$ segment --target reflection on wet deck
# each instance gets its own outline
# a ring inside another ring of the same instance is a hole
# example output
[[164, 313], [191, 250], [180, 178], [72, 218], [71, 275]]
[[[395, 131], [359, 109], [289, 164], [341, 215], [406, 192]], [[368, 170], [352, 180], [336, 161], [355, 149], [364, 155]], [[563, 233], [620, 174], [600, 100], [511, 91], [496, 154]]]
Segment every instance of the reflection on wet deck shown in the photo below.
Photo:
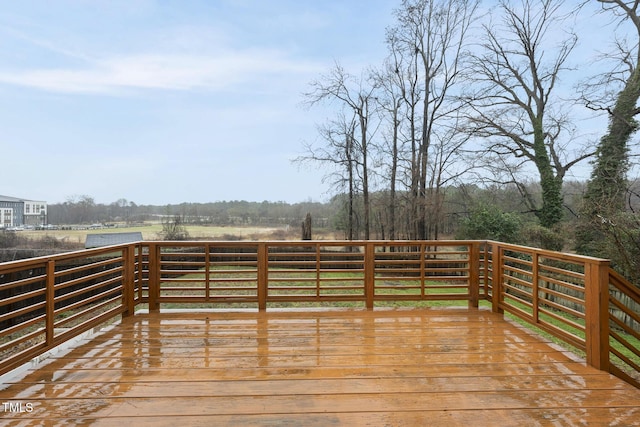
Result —
[[488, 311], [460, 309], [420, 310], [243, 312], [139, 314], [29, 372], [0, 391], [0, 416], [7, 425], [168, 425], [270, 425], [374, 425], [548, 425], [553, 424], [640, 425], [640, 391], [609, 374], [595, 370]]

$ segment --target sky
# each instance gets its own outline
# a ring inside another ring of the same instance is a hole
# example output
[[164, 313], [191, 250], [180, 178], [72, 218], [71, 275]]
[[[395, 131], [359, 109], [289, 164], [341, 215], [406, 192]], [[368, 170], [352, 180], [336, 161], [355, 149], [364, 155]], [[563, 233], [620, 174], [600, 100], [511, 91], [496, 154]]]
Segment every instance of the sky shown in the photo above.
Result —
[[230, 200], [303, 202], [326, 200], [332, 190], [322, 183], [323, 171], [295, 164], [291, 160], [304, 153], [303, 143], [317, 137], [316, 125], [323, 121], [322, 112], [303, 108], [301, 104], [310, 82], [329, 70], [337, 61], [348, 69], [358, 69], [381, 62], [385, 55], [384, 35], [398, 1], [390, 0], [55, 0], [4, 1], [0, 10], [0, 132], [2, 195], [58, 203], [81, 196], [92, 196], [97, 203], [110, 203], [119, 199], [155, 205]]
[[[123, 199], [141, 205], [163, 205], [190, 202], [201, 203], [230, 200], [289, 202], [324, 201], [337, 192], [322, 181], [324, 170], [291, 161], [305, 152], [304, 145], [319, 139], [317, 127], [331, 115], [321, 108], [303, 108], [303, 93], [310, 90], [310, 83], [328, 72], [337, 62], [354, 75], [369, 67], [380, 65], [386, 55], [385, 30], [394, 23], [392, 11], [401, 4], [398, 0], [23, 0], [2, 2], [0, 10], [0, 172], [0, 195], [57, 203], [88, 196], [105, 205]], [[602, 17], [585, 12], [577, 16], [580, 37], [574, 75], [585, 76], [599, 45], [610, 40]], [[588, 133], [595, 143], [607, 124], [586, 118], [578, 126], [595, 128]], [[568, 178], [588, 179], [589, 167], [585, 164]]]

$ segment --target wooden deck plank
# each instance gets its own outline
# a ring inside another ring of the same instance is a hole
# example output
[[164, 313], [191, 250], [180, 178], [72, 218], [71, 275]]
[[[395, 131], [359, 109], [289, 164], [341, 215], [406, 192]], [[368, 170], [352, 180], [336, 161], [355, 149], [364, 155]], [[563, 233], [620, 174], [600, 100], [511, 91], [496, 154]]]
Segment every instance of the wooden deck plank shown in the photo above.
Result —
[[530, 391], [478, 392], [465, 394], [465, 398], [461, 399], [461, 393], [354, 393], [348, 394], [280, 395], [206, 396], [144, 398], [88, 396], [82, 399], [76, 397], [64, 399], [56, 398], [55, 402], [51, 399], [32, 399], [34, 410], [29, 416], [43, 418], [52, 417], [56, 418], [68, 416], [70, 407], [77, 413], [93, 413], [96, 417], [125, 416], [166, 416], [217, 415], [306, 414], [313, 413], [320, 414], [329, 412], [346, 413], [366, 413], [384, 411], [389, 407], [398, 412], [432, 411], [437, 412], [449, 411], [508, 410], [520, 409], [597, 408], [611, 408], [610, 402], [616, 402], [614, 406], [624, 412], [638, 407], [638, 400], [624, 391], [597, 390], [582, 394], [573, 390], [564, 392]]
[[119, 425], [132, 422], [137, 425], [426, 425], [506, 425], [599, 424], [640, 425], [640, 391], [606, 373], [586, 366], [576, 357], [560, 351], [534, 335], [485, 310], [424, 310], [330, 311], [148, 314], [138, 315], [31, 370], [0, 390], [0, 402], [31, 403], [33, 411], [20, 413], [3, 411], [0, 416], [17, 425]]
[[624, 417], [620, 418], [619, 411], [599, 408], [585, 408], [581, 410], [569, 409], [549, 409], [542, 408], [527, 410], [493, 410], [436, 412], [432, 411], [404, 412], [389, 411], [372, 413], [340, 413], [330, 412], [322, 414], [307, 413], [303, 418], [294, 414], [265, 414], [249, 416], [223, 415], [196, 415], [173, 417], [162, 416], [140, 417], [89, 418], [74, 418], [52, 419], [52, 425], [71, 425], [99, 427], [117, 425], [121, 426], [131, 424], [137, 427], [174, 427], [179, 425], [196, 427], [227, 426], [249, 427], [256, 426], [270, 427], [291, 426], [319, 427], [336, 426], [403, 426], [407, 427], [424, 426], [489, 426], [514, 427], [544, 425], [586, 425], [585, 420], [589, 420], [589, 425], [609, 426], [613, 419], [621, 418], [620, 425], [638, 425], [623, 423], [640, 417], [640, 410], [630, 410]]
[[442, 392], [525, 391], [542, 391], [550, 389], [557, 391], [573, 391], [587, 388], [591, 390], [627, 390], [622, 384], [611, 384], [610, 378], [599, 375], [569, 376], [560, 378], [556, 376], [521, 376], [518, 382], [514, 382], [512, 377], [487, 376], [466, 377], [427, 377], [371, 378], [293, 379], [286, 378], [275, 380], [242, 380], [236, 381], [222, 380], [122, 382], [71, 383], [58, 381], [54, 383], [32, 383], [13, 397], [18, 398], [26, 398], [34, 395], [67, 397], [75, 392], [74, 388], [91, 387], [102, 390], [113, 389], [127, 389], [126, 395], [133, 398], [160, 397], [242, 396], [250, 389], [253, 396], [265, 395], [342, 394], [387, 392], [398, 393], [419, 393], [428, 390], [436, 390]]

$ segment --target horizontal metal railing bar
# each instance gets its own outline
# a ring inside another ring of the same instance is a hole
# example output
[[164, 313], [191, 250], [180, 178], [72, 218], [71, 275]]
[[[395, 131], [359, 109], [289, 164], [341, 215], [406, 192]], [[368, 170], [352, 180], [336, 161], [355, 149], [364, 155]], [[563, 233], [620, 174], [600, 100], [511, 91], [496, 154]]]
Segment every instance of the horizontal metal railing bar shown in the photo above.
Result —
[[[83, 310], [73, 314], [58, 321], [54, 322], [55, 327], [62, 327], [69, 323], [73, 323], [77, 319], [83, 318], [86, 315], [93, 312], [99, 311], [101, 308], [106, 307], [116, 302], [120, 299], [120, 295], [119, 295], [108, 300], [105, 300], [95, 305], [87, 307]], [[85, 307], [88, 304], [85, 304], [79, 307]], [[63, 310], [58, 312], [64, 312]], [[111, 296], [110, 294], [106, 296]]]
[[[121, 275], [124, 270], [123, 267], [116, 267], [112, 269], [102, 271], [66, 281], [55, 285], [56, 292], [57, 291], [68, 288], [74, 286], [104, 278], [104, 277], [116, 274], [120, 274]], [[65, 296], [71, 294], [77, 294], [77, 291], [66, 293]]]
[[23, 260], [19, 260], [2, 263], [2, 274], [11, 274], [25, 270], [29, 270], [42, 269], [46, 267], [46, 258], [42, 257], [38, 258], [31, 258]]
[[529, 295], [524, 293], [517, 294], [511, 293], [504, 293], [504, 300], [503, 304], [506, 306], [509, 306], [521, 311], [523, 312], [525, 311], [509, 303], [508, 299], [516, 301], [521, 305], [527, 307], [533, 311], [533, 307], [534, 307], [533, 303], [527, 300], [520, 297], [519, 295], [525, 297], [529, 297]]
[[563, 312], [578, 318], [585, 319], [586, 317], [584, 312], [581, 312], [550, 300], [546, 298], [541, 297], [539, 300], [539, 305], [551, 307], [555, 309], [560, 312]]
[[525, 277], [532, 277], [533, 273], [532, 271], [525, 270], [508, 265], [505, 265], [503, 268], [504, 271], [507, 271], [513, 274], [519, 274]]
[[627, 315], [631, 317], [636, 323], [640, 324], [640, 314], [633, 311], [628, 307], [624, 305], [621, 301], [614, 297], [610, 296], [609, 301], [614, 304], [616, 308], [617, 308]]
[[56, 335], [54, 339], [53, 347], [65, 342], [106, 322], [123, 313], [125, 309], [121, 306], [112, 309], [101, 314], [78, 325], [59, 335]]
[[374, 301], [392, 301], [396, 300], [401, 301], [463, 301], [469, 300], [470, 294], [453, 293], [449, 294], [441, 294], [423, 295], [419, 294], [411, 295], [404, 294], [396, 295], [381, 293], [376, 293], [374, 297]]
[[[447, 276], [429, 275], [425, 275], [424, 277], [425, 281], [464, 281], [468, 282], [470, 278], [470, 276], [465, 276], [457, 275]], [[424, 285], [428, 287], [428, 284]]]
[[16, 280], [10, 283], [0, 284], [0, 292], [4, 292], [22, 286], [26, 286], [37, 283], [42, 282], [46, 279], [46, 274], [39, 275], [33, 276], [23, 279]]
[[571, 270], [562, 269], [557, 267], [553, 267], [545, 264], [540, 264], [539, 269], [542, 272], [547, 272], [559, 274], [566, 276], [572, 277], [578, 279], [584, 279], [584, 273], [575, 272]]
[[[518, 264], [526, 266], [530, 266], [529, 267], [533, 265], [533, 261], [531, 260], [527, 260], [513, 256], [505, 255], [504, 254], [503, 259], [505, 262], [509, 262], [514, 264]], [[531, 256], [530, 254], [526, 253], [527, 255]]]
[[613, 338], [617, 341], [624, 345], [627, 349], [634, 353], [635, 355], [640, 357], [640, 349], [634, 348], [631, 344], [631, 343], [614, 331], [612, 331], [611, 336]]
[[[58, 314], [70, 311], [79, 308], [96, 301], [109, 297], [113, 295], [122, 295], [123, 287], [116, 287], [111, 289], [106, 290], [100, 293], [86, 298], [80, 301], [59, 308], [54, 310], [54, 314]], [[60, 299], [56, 299], [56, 303], [61, 301]]]
[[18, 302], [24, 301], [29, 299], [45, 295], [45, 289], [38, 289], [33, 291], [23, 293], [15, 296], [2, 299], [0, 303], [0, 307]]
[[[7, 349], [15, 346], [22, 342], [28, 341], [33, 339], [38, 336], [43, 336], [45, 332], [45, 328], [40, 328], [33, 331], [28, 332], [24, 335], [16, 338], [8, 342], [4, 343], [0, 345], [0, 353], [6, 351]], [[21, 324], [15, 326], [19, 326], [28, 327], [37, 324], [42, 323], [45, 319], [44, 315]], [[12, 332], [4, 335], [9, 335], [16, 332], [14, 329]]]
[[632, 367], [636, 371], [640, 371], [640, 365], [637, 364], [628, 357], [613, 347], [610, 352], [614, 354], [628, 365]]
[[161, 263], [162, 267], [170, 270], [170, 268], [168, 267], [175, 266], [181, 266], [179, 267], [186, 266], [202, 267], [206, 266], [204, 261], [199, 262], [187, 261], [170, 261], [162, 260]]
[[[539, 313], [547, 316], [570, 327], [583, 332], [585, 331], [585, 326], [581, 324], [575, 322], [548, 310], [542, 307], [539, 308]], [[562, 329], [555, 326], [553, 326], [557, 328]]]
[[540, 280], [560, 286], [567, 288], [580, 293], [584, 294], [585, 290], [584, 286], [578, 285], [568, 282], [549, 277], [542, 274], [539, 274], [538, 276]]
[[302, 286], [274, 286], [269, 288], [269, 298], [275, 295], [281, 294], [283, 291], [290, 292], [297, 292], [301, 294], [317, 293], [326, 292], [331, 292], [339, 290], [341, 291], [357, 291], [352, 293], [355, 295], [360, 295], [364, 298], [364, 286], [341, 287], [335, 288], [330, 287]]
[[104, 259], [98, 261], [94, 261], [83, 264], [79, 266], [66, 268], [58, 270], [54, 273], [54, 277], [63, 277], [68, 275], [80, 273], [88, 270], [109, 265], [116, 263], [120, 263], [124, 260], [121, 255], [116, 257]]
[[[255, 285], [251, 286], [244, 286], [246, 287], [238, 286], [219, 286], [214, 289], [210, 289], [211, 292], [216, 292], [237, 291], [256, 291], [257, 287]], [[199, 289], [203, 289], [205, 288], [201, 288]]]
[[[107, 277], [109, 274], [102, 274], [96, 277], [91, 277], [93, 282], [97, 279], [102, 279], [106, 277], [106, 279], [92, 283], [91, 285], [86, 285], [81, 288], [61, 294], [56, 294], [54, 298], [55, 302], [61, 302], [87, 293], [104, 287], [121, 282], [123, 276], [117, 276]], [[61, 290], [69, 287], [67, 283], [54, 286], [56, 293]], [[76, 284], [84, 284], [82, 281]]]
[[204, 273], [204, 271], [198, 270], [169, 270], [161, 269], [163, 270], [159, 270], [159, 272], [163, 277], [164, 279], [164, 276], [187, 276], [198, 275], [202, 276]]
[[585, 350], [585, 345], [584, 340], [579, 337], [559, 329], [542, 320], [537, 321], [533, 316], [513, 306], [505, 304], [500, 306], [504, 310], [517, 317], [527, 321], [531, 324], [554, 336], [562, 340], [576, 348], [581, 350]]
[[[31, 360], [35, 357], [43, 353], [49, 349], [44, 339], [42, 341], [16, 353], [11, 357], [0, 361], [0, 372], [4, 373], [10, 371], [23, 365]], [[43, 328], [39, 335], [44, 335], [45, 332]]]
[[616, 288], [623, 292], [627, 296], [633, 299], [636, 303], [640, 304], [640, 288], [635, 287], [629, 283], [618, 273], [614, 270], [610, 270], [610, 282], [616, 286]]
[[281, 294], [271, 296], [269, 303], [296, 302], [342, 302], [346, 301], [355, 302], [363, 302], [362, 296], [349, 294], [339, 295], [335, 294], [329, 295], [319, 295], [321, 296], [305, 294]]
[[227, 261], [210, 261], [209, 264], [211, 266], [212, 272], [215, 267], [219, 265], [228, 266], [241, 266], [256, 267], [256, 261], [244, 261], [231, 260]]
[[210, 296], [204, 300], [199, 296], [166, 296], [160, 297], [163, 303], [189, 304], [190, 303], [196, 304], [203, 303], [210, 303], [214, 302], [221, 303], [257, 303], [258, 301], [257, 295], [242, 295], [226, 296], [228, 295], [220, 296]]
[[[0, 334], [0, 338], [14, 334], [21, 330], [26, 329], [28, 332], [28, 328], [34, 325], [41, 323], [45, 320], [45, 316], [41, 315], [20, 323], [8, 328], [2, 330]], [[8, 347], [10, 347], [19, 341], [15, 339], [0, 345], [0, 352], [4, 351]]]
[[[502, 283], [502, 290], [505, 297], [514, 296], [518, 295], [529, 300], [529, 301], [533, 300], [534, 295], [533, 292], [533, 288], [524, 281], [521, 282], [510, 279], [509, 282]], [[515, 284], [512, 282], [516, 282]], [[514, 285], [520, 285], [518, 286]]]
[[0, 316], [0, 322], [3, 322], [8, 319], [15, 318], [21, 315], [39, 310], [44, 309], [46, 305], [45, 301], [39, 303], [31, 305], [12, 311], [6, 313]]
[[551, 288], [543, 287], [538, 288], [539, 293], [548, 295], [552, 295], [566, 301], [574, 303], [574, 304], [584, 306], [585, 302], [584, 299], [567, 294]]
[[[640, 332], [634, 329], [622, 321], [617, 317], [611, 314], [610, 314], [609, 318], [611, 322], [615, 323], [617, 327], [624, 331], [626, 333], [634, 337], [635, 339], [640, 340]], [[635, 351], [640, 352], [640, 348]], [[614, 332], [612, 332], [611, 331], [612, 337]]]

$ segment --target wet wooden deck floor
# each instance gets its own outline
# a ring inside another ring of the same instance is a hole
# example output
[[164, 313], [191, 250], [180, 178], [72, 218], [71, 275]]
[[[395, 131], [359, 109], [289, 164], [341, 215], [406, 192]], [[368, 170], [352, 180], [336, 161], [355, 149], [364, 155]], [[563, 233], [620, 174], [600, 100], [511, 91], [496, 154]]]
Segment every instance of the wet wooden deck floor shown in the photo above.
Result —
[[503, 426], [550, 425], [640, 425], [640, 390], [601, 371], [586, 367], [583, 362], [550, 346], [537, 337], [486, 310], [448, 309], [416, 310], [320, 311], [249, 313], [170, 313], [137, 315], [29, 371], [0, 390], [0, 425], [185, 426], [349, 426], [496, 425]]

